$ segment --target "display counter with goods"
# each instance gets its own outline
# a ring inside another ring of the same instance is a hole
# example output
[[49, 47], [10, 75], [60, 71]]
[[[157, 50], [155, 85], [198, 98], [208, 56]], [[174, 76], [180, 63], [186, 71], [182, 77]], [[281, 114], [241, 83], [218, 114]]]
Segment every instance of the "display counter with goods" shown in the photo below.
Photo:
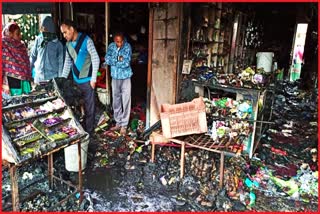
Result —
[[78, 144], [79, 156], [79, 184], [72, 194], [79, 192], [82, 197], [81, 150], [81, 144], [89, 141], [89, 137], [80, 124], [75, 118], [70, 108], [66, 103], [59, 90], [55, 81], [48, 83], [50, 87], [44, 87], [40, 90], [37, 90], [28, 95], [16, 96], [2, 100], [3, 107], [2, 130], [2, 163], [9, 168], [11, 177], [12, 189], [12, 203], [14, 212], [19, 210], [19, 196], [16, 172], [16, 168], [28, 164], [37, 159], [48, 156], [48, 168], [49, 182], [51, 189], [53, 186], [53, 180], [56, 179], [61, 181], [61, 179], [55, 176], [53, 172], [53, 153], [57, 152], [66, 147], [74, 144]]
[[240, 151], [248, 154], [250, 158], [252, 157], [255, 149], [255, 145], [262, 136], [264, 127], [261, 125], [271, 123], [267, 120], [263, 121], [265, 114], [266, 113], [261, 111], [268, 109], [263, 107], [266, 102], [266, 95], [268, 91], [267, 89], [260, 89], [262, 90], [238, 87], [228, 85], [214, 84], [196, 82], [194, 83], [198, 90], [197, 90], [202, 97], [206, 93], [207, 120], [208, 126], [213, 140], [225, 141], [231, 144], [237, 144], [237, 149], [236, 153]]
[[[267, 72], [262, 68], [256, 68], [247, 52], [249, 47], [245, 47], [245, 30], [251, 15], [244, 14], [242, 9], [234, 5], [217, 3], [204, 3], [195, 5], [190, 18], [188, 31], [190, 35], [187, 40], [188, 47], [184, 59], [180, 89], [179, 100], [183, 102], [187, 102], [197, 97], [205, 97], [207, 124], [208, 132], [201, 135], [209, 135], [204, 138], [194, 137], [200, 141], [206, 142], [206, 145], [214, 145], [219, 151], [230, 152], [236, 154], [246, 154], [251, 158], [265, 129], [269, 123], [272, 107], [273, 93], [269, 86], [273, 81], [273, 72]], [[186, 141], [198, 145], [197, 140], [187, 139]]]

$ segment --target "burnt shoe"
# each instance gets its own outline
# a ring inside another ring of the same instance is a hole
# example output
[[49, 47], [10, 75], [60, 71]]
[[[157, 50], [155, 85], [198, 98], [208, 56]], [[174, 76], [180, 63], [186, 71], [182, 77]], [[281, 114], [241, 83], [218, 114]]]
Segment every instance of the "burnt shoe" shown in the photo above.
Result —
[[127, 131], [127, 128], [125, 127], [121, 127], [120, 132], [121, 135], [126, 135]]
[[122, 128], [121, 127], [117, 125], [112, 127], [111, 126], [110, 131], [118, 131]]

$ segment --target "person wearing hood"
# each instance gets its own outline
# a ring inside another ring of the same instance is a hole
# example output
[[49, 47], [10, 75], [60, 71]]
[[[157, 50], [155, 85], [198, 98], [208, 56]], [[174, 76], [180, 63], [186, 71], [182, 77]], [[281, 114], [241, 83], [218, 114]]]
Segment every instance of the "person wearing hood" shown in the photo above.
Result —
[[[2, 92], [6, 95], [19, 95], [23, 93], [29, 93], [31, 88], [30, 87], [31, 73], [27, 50], [25, 44], [21, 40], [21, 31], [19, 26], [15, 22], [11, 22], [3, 29], [2, 34]], [[21, 91], [19, 92], [14, 91], [15, 89]]]
[[126, 41], [122, 33], [116, 33], [114, 36], [114, 41], [108, 47], [107, 52], [105, 58], [106, 64], [111, 65], [112, 90], [114, 118], [117, 124], [109, 130], [113, 131], [120, 131], [120, 135], [125, 135], [129, 121], [131, 108], [131, 82], [132, 70], [130, 65], [131, 61], [132, 51], [131, 45]]
[[37, 85], [42, 81], [50, 80], [56, 77], [60, 77], [62, 75], [63, 63], [64, 50], [62, 44], [57, 37], [53, 20], [51, 16], [47, 16], [42, 19], [40, 30], [40, 34], [37, 37], [35, 41], [34, 45], [31, 51], [30, 59], [31, 69], [34, 67], [35, 69], [34, 77], [34, 81]]

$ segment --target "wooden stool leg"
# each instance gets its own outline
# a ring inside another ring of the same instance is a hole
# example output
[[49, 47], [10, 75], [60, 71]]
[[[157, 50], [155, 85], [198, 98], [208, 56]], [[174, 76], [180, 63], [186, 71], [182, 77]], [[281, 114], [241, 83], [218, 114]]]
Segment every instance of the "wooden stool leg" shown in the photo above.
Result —
[[181, 145], [181, 152], [180, 156], [181, 154], [180, 159], [181, 157], [180, 162], [180, 178], [182, 179], [184, 176], [184, 171], [185, 165], [184, 167], [185, 163], [185, 145], [184, 141]]
[[53, 155], [52, 153], [48, 155], [48, 174], [49, 184], [49, 188], [52, 189], [53, 187]]
[[79, 182], [78, 186], [78, 190], [80, 194], [80, 198], [79, 202], [80, 201], [79, 205], [80, 205], [83, 199], [82, 184], [82, 163], [81, 148], [81, 141], [79, 141], [78, 144], [78, 158], [79, 156], [78, 161], [79, 159], [78, 166], [79, 167], [78, 174], [78, 178]]
[[224, 152], [221, 153], [220, 162], [220, 179], [219, 186], [221, 190], [223, 186], [224, 174]]
[[153, 142], [151, 142], [152, 146], [151, 153], [151, 162], [154, 163], [155, 159], [155, 143]]
[[11, 185], [12, 191], [11, 189], [12, 197], [12, 202], [13, 210], [14, 212], [18, 212], [20, 211], [19, 200], [18, 182], [18, 180], [16, 170], [16, 166], [13, 164], [11, 164], [9, 168], [10, 173]]

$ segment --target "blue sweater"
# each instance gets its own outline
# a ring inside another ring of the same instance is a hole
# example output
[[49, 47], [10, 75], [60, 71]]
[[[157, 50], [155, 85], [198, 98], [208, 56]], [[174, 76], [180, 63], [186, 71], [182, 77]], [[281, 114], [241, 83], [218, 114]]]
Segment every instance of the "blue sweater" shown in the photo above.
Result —
[[[105, 59], [106, 63], [111, 66], [111, 77], [114, 79], [126, 79], [131, 77], [133, 73], [130, 65], [132, 52], [131, 46], [128, 42], [124, 42], [123, 46], [119, 49], [118, 48], [114, 42], [109, 45], [109, 46], [107, 50], [107, 55], [106, 53]], [[122, 61], [119, 61], [118, 58], [120, 56], [124, 57]]]
[[[90, 81], [95, 82], [96, 82], [97, 72], [99, 68], [99, 64], [100, 62], [98, 54], [95, 48], [92, 40], [87, 36], [86, 37], [80, 48], [75, 64], [79, 71], [82, 71], [79, 77], [75, 75], [75, 71], [72, 70], [73, 77], [76, 83], [80, 84], [85, 83]], [[72, 62], [70, 57], [68, 53], [66, 53], [62, 76], [63, 77], [67, 78], [70, 72], [70, 70], [72, 66]], [[92, 73], [90, 76], [90, 71], [88, 75], [87, 76], [88, 70], [84, 69], [84, 65], [88, 65], [84, 62], [89, 55], [92, 65]], [[67, 45], [70, 44], [74, 49], [81, 35], [80, 31], [77, 38], [78, 39], [74, 42], [68, 42]]]

